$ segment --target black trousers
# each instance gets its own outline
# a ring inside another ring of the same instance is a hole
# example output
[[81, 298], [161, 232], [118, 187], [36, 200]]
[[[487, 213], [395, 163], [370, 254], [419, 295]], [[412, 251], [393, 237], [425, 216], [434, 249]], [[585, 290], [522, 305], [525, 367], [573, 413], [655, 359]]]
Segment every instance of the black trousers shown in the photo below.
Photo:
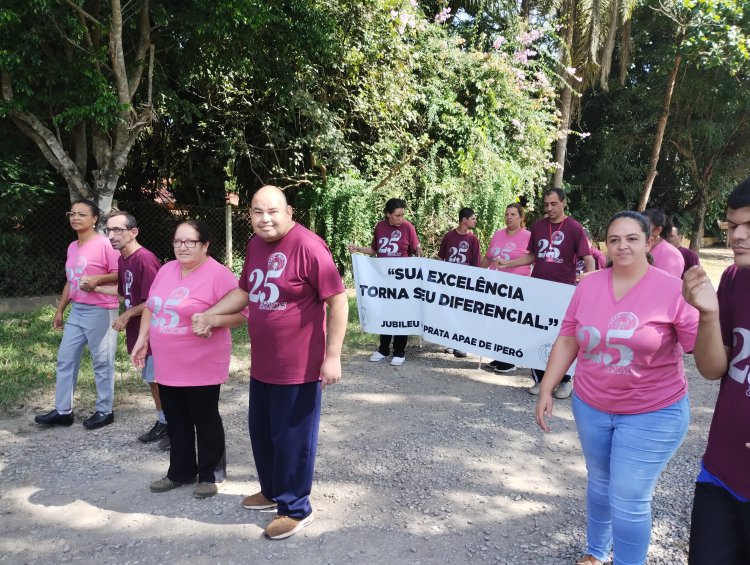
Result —
[[[536, 369], [531, 369], [532, 374], [532, 378], [533, 378], [535, 382], [541, 382], [544, 376], [545, 371]], [[569, 382], [572, 377], [566, 374], [563, 378], [561, 382]]]
[[[173, 481], [182, 482], [190, 481], [197, 475], [200, 482], [222, 483], [226, 476], [226, 457], [224, 428], [218, 408], [220, 392], [220, 385], [213, 385], [190, 387], [175, 387], [159, 384], [159, 391], [162, 404], [168, 423], [168, 434], [171, 442], [170, 463], [167, 477]], [[197, 440], [197, 458], [196, 455], [196, 438]]]
[[725, 489], [710, 483], [696, 482], [692, 513], [690, 542], [689, 547], [689, 565], [747, 565], [750, 561], [750, 502], [741, 502]]
[[380, 335], [380, 344], [378, 350], [383, 356], [390, 356], [390, 348], [391, 338], [393, 338], [393, 353], [394, 357], [405, 357], [405, 350], [408, 339], [408, 335], [397, 335], [393, 336], [389, 335]]

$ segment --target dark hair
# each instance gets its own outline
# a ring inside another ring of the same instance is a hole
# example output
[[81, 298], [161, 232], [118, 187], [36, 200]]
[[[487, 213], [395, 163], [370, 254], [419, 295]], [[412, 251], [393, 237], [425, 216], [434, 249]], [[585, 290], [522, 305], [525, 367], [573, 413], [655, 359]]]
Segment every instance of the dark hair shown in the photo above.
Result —
[[125, 224], [127, 229], [131, 230], [138, 227], [137, 224], [136, 218], [129, 213], [125, 211], [119, 210], [115, 210], [108, 215], [107, 221], [111, 218], [121, 216], [125, 218]]
[[97, 217], [97, 220], [100, 216], [100, 210], [97, 204], [93, 200], [85, 199], [81, 198], [76, 200], [77, 201], [72, 202], [71, 207], [77, 204], [84, 204], [89, 208], [92, 215]]
[[200, 220], [189, 219], [180, 223], [177, 228], [182, 225], [186, 224], [194, 228], [198, 233], [198, 241], [205, 244], [210, 242], [211, 240], [209, 229], [207, 224]]
[[465, 218], [470, 218], [475, 215], [475, 213], [472, 208], [467, 207], [463, 207], [459, 212], [459, 223]]
[[[614, 214], [607, 225], [605, 232], [607, 237], [608, 237], [610, 226], [616, 221], [620, 219], [632, 219], [638, 223], [647, 241], [650, 237], [651, 228], [649, 219], [647, 215], [635, 211], [625, 210]], [[653, 257], [650, 252], [646, 252], [646, 257], [649, 264], [653, 266]], [[606, 267], [612, 267], [612, 260], [608, 259]]]
[[546, 197], [555, 194], [558, 196], [560, 201], [562, 202], [566, 200], [566, 196], [565, 191], [561, 188], [550, 188], [552, 189], [548, 189], [543, 192], [543, 197]]
[[743, 207], [750, 206], [750, 176], [741, 182], [733, 189], [728, 198], [727, 204], [729, 209], [735, 210]]
[[405, 200], [396, 198], [391, 198], [386, 202], [384, 210], [385, 214], [393, 213], [400, 208], [406, 208], [406, 204]]
[[525, 217], [525, 211], [523, 207], [520, 203], [514, 202], [515, 203], [511, 203], [506, 206], [506, 212], [508, 208], [515, 208], [518, 212], [521, 219], [523, 223], [523, 221]]
[[667, 235], [671, 232], [672, 224], [669, 218], [660, 210], [653, 208], [644, 211], [643, 215], [645, 215], [649, 220], [652, 227], [662, 228], [661, 234]]

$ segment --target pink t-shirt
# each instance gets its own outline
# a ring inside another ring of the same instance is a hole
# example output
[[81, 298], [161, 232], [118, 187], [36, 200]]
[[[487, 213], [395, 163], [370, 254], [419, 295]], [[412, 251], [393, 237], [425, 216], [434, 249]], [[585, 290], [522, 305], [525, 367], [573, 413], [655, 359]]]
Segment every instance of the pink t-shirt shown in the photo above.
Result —
[[677, 248], [664, 240], [660, 240], [660, 243], [651, 249], [651, 253], [653, 257], [654, 261], [653, 265], [658, 268], [663, 270], [676, 277], [681, 278], [684, 271], [685, 263], [684, 258]]
[[404, 220], [399, 227], [394, 227], [386, 220], [381, 220], [375, 227], [372, 247], [377, 253], [377, 257], [408, 257], [416, 253], [419, 242], [414, 226], [409, 222]]
[[[520, 229], [511, 236], [508, 235], [507, 228], [495, 231], [486, 253], [486, 257], [491, 260], [499, 257], [504, 260], [512, 260], [527, 254], [531, 232], [524, 228]], [[500, 269], [504, 272], [526, 276], [531, 275], [531, 264], [522, 266]], [[490, 263], [489, 269], [498, 269], [494, 263]]]
[[601, 411], [618, 414], [636, 414], [654, 411], [668, 406], [681, 399], [688, 392], [682, 358], [682, 351], [692, 351], [697, 333], [698, 311], [683, 300], [681, 292], [681, 281], [656, 268], [650, 267], [638, 283], [619, 301], [615, 300], [612, 285], [612, 268], [596, 271], [583, 278], [576, 288], [568, 308], [560, 330], [560, 336], [574, 336], [579, 344], [575, 374], [575, 392], [582, 400]]
[[97, 235], [79, 246], [77, 240], [72, 242], [67, 249], [67, 258], [65, 266], [66, 276], [69, 286], [69, 296], [71, 301], [83, 304], [95, 305], [107, 309], [119, 309], [119, 301], [117, 296], [111, 296], [95, 292], [88, 292], [81, 290], [79, 286], [81, 276], [99, 275], [117, 272], [120, 253], [113, 249], [108, 238]]
[[242, 273], [240, 277], [240, 288], [248, 292], [249, 306], [248, 330], [251, 343], [251, 376], [265, 383], [285, 385], [299, 384], [321, 380], [320, 369], [325, 357], [326, 331], [326, 298], [344, 292], [345, 288], [326, 243], [318, 236], [299, 224], [294, 224], [284, 237], [274, 242], [267, 242], [256, 236], [249, 241]]
[[153, 354], [156, 381], [161, 384], [178, 387], [214, 385], [224, 383], [228, 379], [232, 342], [229, 328], [213, 328], [210, 338], [199, 337], [192, 332], [192, 315], [207, 310], [238, 285], [237, 280], [230, 270], [209, 256], [202, 265], [183, 278], [180, 263], [175, 260], [164, 265], [158, 272], [151, 286], [146, 308], [151, 311], [150, 344]]
[[479, 240], [475, 234], [470, 231], [465, 234], [459, 234], [454, 228], [446, 233], [442, 240], [438, 253], [438, 257], [443, 260], [454, 263], [470, 265], [478, 267], [480, 263], [481, 255]]

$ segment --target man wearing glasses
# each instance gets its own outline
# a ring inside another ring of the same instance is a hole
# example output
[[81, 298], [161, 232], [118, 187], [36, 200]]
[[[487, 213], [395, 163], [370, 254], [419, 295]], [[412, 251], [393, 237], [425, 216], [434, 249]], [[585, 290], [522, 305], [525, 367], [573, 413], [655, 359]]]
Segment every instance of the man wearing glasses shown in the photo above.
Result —
[[[132, 351], [138, 336], [142, 312], [155, 276], [161, 265], [156, 256], [150, 251], [139, 244], [137, 240], [138, 230], [136, 219], [130, 214], [124, 211], [116, 211], [109, 214], [105, 231], [114, 250], [120, 251], [118, 262], [118, 286], [98, 286], [95, 290], [104, 294], [119, 295], [124, 298], [125, 311], [113, 322], [112, 327], [117, 331], [125, 330], [128, 354]], [[158, 387], [154, 379], [154, 370], [153, 361], [149, 351], [142, 373], [143, 380], [149, 384], [157, 413], [157, 421], [150, 430], [142, 434], [137, 438], [144, 443], [159, 441], [158, 448], [166, 450], [171, 447], [167, 433], [167, 423], [161, 404]]]

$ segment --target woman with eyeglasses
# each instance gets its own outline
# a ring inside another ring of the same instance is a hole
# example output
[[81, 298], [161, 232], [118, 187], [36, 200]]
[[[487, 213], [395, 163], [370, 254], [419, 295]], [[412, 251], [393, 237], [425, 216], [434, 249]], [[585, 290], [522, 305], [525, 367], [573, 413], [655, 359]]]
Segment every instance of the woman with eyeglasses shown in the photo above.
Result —
[[210, 237], [207, 226], [202, 221], [188, 220], [177, 227], [173, 240], [175, 259], [160, 268], [152, 284], [142, 317], [138, 339], [132, 350], [133, 364], [143, 369], [150, 342], [156, 380], [164, 412], [169, 425], [168, 434], [171, 444], [169, 468], [165, 477], [150, 484], [150, 490], [156, 493], [165, 492], [186, 484], [198, 483], [192, 492], [196, 498], [214, 496], [226, 475], [225, 436], [219, 409], [220, 386], [227, 381], [232, 347], [230, 329], [246, 323], [246, 312], [216, 317], [213, 330], [207, 337], [200, 337], [192, 332], [192, 315], [205, 311], [238, 286], [238, 280], [231, 271], [208, 255]]
[[[55, 408], [49, 412], [35, 417], [35, 422], [44, 426], [70, 426], [74, 421], [73, 398], [84, 346], [89, 345], [97, 391], [95, 412], [83, 421], [84, 428], [94, 429], [111, 424], [114, 420], [113, 410], [114, 392], [114, 365], [118, 334], [110, 327], [118, 314], [118, 298], [95, 292], [96, 285], [113, 285], [117, 283], [118, 253], [112, 247], [108, 239], [95, 230], [100, 213], [97, 204], [89, 200], [82, 199], [72, 204], [71, 209], [67, 214], [71, 227], [77, 233], [77, 239], [68, 246], [65, 268], [67, 281], [63, 289], [53, 322], [54, 329], [64, 331], [57, 358]], [[63, 321], [65, 309], [72, 302], [72, 306], [67, 321]]]

